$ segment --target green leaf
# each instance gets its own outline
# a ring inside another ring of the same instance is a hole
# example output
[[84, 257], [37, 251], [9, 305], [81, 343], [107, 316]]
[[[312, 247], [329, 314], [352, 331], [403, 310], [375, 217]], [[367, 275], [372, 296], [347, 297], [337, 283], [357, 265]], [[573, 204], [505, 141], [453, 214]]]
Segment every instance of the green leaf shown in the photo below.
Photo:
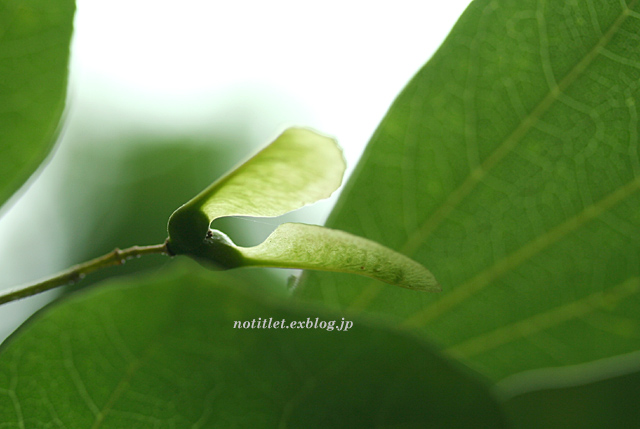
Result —
[[416, 262], [375, 242], [345, 232], [317, 226], [295, 223], [286, 223], [281, 225], [260, 245], [248, 248], [236, 247], [242, 255], [246, 265], [308, 269], [349, 273], [364, 275], [387, 283], [414, 290], [431, 291], [441, 291], [440, 286], [428, 270]]
[[290, 128], [280, 135], [274, 142], [215, 182], [173, 213], [169, 221], [169, 247], [175, 254], [192, 253], [201, 246], [212, 221], [220, 217], [233, 216], [275, 217], [328, 197], [340, 186], [346, 165], [340, 149], [334, 140], [304, 128]]
[[640, 6], [638, 1], [578, 2], [475, 0], [460, 19], [441, 48], [400, 94], [372, 139], [326, 226], [372, 239], [409, 256], [432, 269], [444, 292], [437, 295], [415, 294], [362, 279], [308, 272], [297, 289], [299, 296], [343, 308], [388, 317], [417, 330], [441, 345], [442, 349], [495, 380], [525, 370], [582, 363], [640, 349], [640, 156], [638, 152], [638, 106], [640, 102]]
[[[117, 247], [122, 248], [143, 244], [160, 243], [166, 239], [166, 220], [177, 206], [184, 202], [184, 195], [193, 195], [210, 184], [212, 174], [222, 175], [230, 163], [242, 155], [246, 143], [239, 135], [234, 138], [217, 134], [206, 136], [162, 137], [146, 135], [88, 136], [81, 134], [80, 139], [90, 138], [93, 144], [84, 146], [71, 135], [67, 136], [67, 142], [74, 149], [68, 150], [69, 146], [61, 147], [51, 165], [58, 174], [50, 180], [58, 185], [51, 195], [60, 205], [58, 226], [66, 241], [67, 255], [59, 252], [60, 269], [106, 254]], [[156, 255], [142, 258], [134, 263], [98, 271], [73, 287], [81, 287], [99, 280], [151, 268], [168, 262], [166, 257]], [[225, 224], [223, 228], [235, 237], [244, 237], [238, 226]]]
[[[208, 427], [462, 427], [505, 427], [499, 407], [481, 380], [464, 368], [438, 355], [418, 338], [376, 324], [293, 302], [270, 299], [249, 292], [247, 287], [227, 273], [205, 271], [191, 264], [159, 276], [116, 282], [87, 290], [41, 312], [4, 345], [0, 358], [0, 414], [5, 425], [33, 428], [52, 426], [121, 428]], [[236, 322], [257, 324], [302, 322], [304, 328], [233, 328]], [[349, 330], [311, 327], [317, 323], [336, 321], [334, 328], [341, 328], [343, 320], [354, 322]]]
[[217, 267], [230, 268], [249, 266], [314, 269], [361, 274], [394, 285], [416, 290], [440, 291], [439, 285], [427, 269], [403, 255], [371, 241], [338, 231], [302, 224], [285, 224], [280, 227], [261, 245], [250, 248], [236, 246], [226, 234], [209, 228], [209, 224], [218, 217], [239, 215], [250, 216], [275, 217], [327, 197], [340, 186], [345, 167], [341, 151], [334, 140], [319, 135], [307, 129], [293, 128], [287, 130], [270, 145], [217, 181], [173, 213], [168, 224], [169, 238], [167, 245], [171, 254], [185, 254]]
[[569, 368], [533, 371], [525, 376], [515, 376], [516, 380], [503, 384], [511, 384], [511, 390], [517, 389], [519, 385], [536, 386], [535, 390], [521, 392], [505, 400], [504, 407], [515, 427], [522, 428], [535, 428], [592, 429], [609, 427], [614, 428], [635, 428], [640, 420], [640, 361], [637, 352], [597, 364], [587, 364], [590, 368]]
[[0, 0], [0, 107], [0, 133], [2, 137], [0, 155], [0, 206], [28, 179], [43, 160], [53, 145], [58, 125], [64, 106], [67, 78], [67, 66], [75, 5], [72, 0], [53, 1], [43, 0]]

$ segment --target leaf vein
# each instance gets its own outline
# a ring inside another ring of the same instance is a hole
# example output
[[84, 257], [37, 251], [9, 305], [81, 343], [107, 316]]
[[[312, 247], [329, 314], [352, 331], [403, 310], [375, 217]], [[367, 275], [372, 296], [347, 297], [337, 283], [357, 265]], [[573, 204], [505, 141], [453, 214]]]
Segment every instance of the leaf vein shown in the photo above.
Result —
[[541, 63], [547, 84], [551, 91], [558, 86], [556, 78], [552, 68], [549, 52], [549, 47], [548, 32], [546, 28], [546, 20], [544, 14], [544, 9], [546, 1], [542, 0], [537, 3], [536, 16], [536, 20], [538, 24], [538, 31], [540, 43], [540, 53]]
[[60, 340], [64, 343], [60, 346], [65, 352], [64, 365], [78, 393], [94, 416], [99, 416], [100, 411], [91, 397], [74, 362], [70, 338], [68, 335], [63, 335]]
[[552, 229], [545, 234], [533, 240], [508, 256], [495, 263], [490, 267], [455, 289], [451, 292], [405, 321], [403, 325], [414, 326], [422, 326], [464, 301], [506, 273], [555, 243], [568, 234], [590, 221], [596, 218], [640, 189], [640, 177], [637, 177], [604, 198], [589, 206], [578, 214]]
[[576, 318], [583, 316], [600, 308], [613, 305], [628, 297], [640, 292], [640, 278], [632, 278], [606, 291], [597, 292], [575, 301], [511, 324], [503, 326], [492, 331], [467, 340], [444, 350], [448, 354], [456, 358], [467, 358], [496, 348], [507, 343], [530, 336]]
[[[113, 410], [113, 406], [122, 395], [127, 387], [129, 386], [130, 382], [135, 374], [142, 366], [143, 358], [137, 358], [130, 362], [125, 373], [116, 386], [104, 406], [99, 410], [92, 427], [94, 429], [100, 428], [108, 414]], [[147, 353], [148, 356], [151, 353]]]
[[[595, 45], [569, 72], [558, 84], [551, 88], [547, 94], [530, 113], [527, 117], [523, 119], [510, 135], [476, 168], [471, 171], [469, 175], [449, 196], [420, 227], [415, 233], [411, 235], [400, 252], [411, 256], [429, 236], [483, 179], [521, 140], [565, 90], [576, 80], [603, 50], [630, 13], [630, 8], [625, 8], [608, 30]], [[632, 5], [638, 1], [634, 0]]]

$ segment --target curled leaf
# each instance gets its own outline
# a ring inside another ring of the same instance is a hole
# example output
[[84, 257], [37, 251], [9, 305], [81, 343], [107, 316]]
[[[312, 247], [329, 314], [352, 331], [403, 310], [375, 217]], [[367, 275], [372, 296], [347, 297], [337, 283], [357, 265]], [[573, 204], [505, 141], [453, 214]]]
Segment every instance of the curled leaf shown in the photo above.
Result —
[[360, 274], [394, 285], [415, 290], [438, 292], [442, 288], [429, 270], [413, 260], [373, 241], [341, 231], [318, 226], [296, 223], [286, 223], [279, 226], [262, 244], [250, 248], [236, 247], [245, 259], [245, 265], [272, 267], [309, 269]]
[[174, 212], [169, 220], [169, 247], [173, 253], [191, 253], [200, 247], [208, 231], [209, 224], [218, 217], [234, 216], [275, 217], [329, 197], [341, 184], [346, 165], [342, 153], [335, 140], [303, 128], [289, 128], [268, 146], [215, 182], [191, 200]]
[[427, 291], [440, 291], [440, 286], [428, 270], [413, 260], [375, 242], [340, 231], [305, 224], [287, 223], [280, 226], [260, 245], [248, 248], [236, 246], [224, 233], [209, 228], [212, 221], [220, 217], [235, 216], [275, 217], [330, 196], [340, 186], [346, 166], [340, 149], [334, 140], [303, 128], [292, 128], [285, 131], [270, 145], [217, 181], [173, 213], [169, 220], [167, 248], [171, 254], [186, 254], [202, 262], [208, 262], [222, 268], [249, 266], [312, 269], [360, 274], [409, 289]]

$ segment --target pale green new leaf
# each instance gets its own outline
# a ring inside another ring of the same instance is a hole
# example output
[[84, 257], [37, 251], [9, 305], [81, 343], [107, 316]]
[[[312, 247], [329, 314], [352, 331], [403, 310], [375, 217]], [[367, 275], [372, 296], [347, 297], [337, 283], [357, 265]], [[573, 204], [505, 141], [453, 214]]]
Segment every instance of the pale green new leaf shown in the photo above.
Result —
[[200, 245], [206, 234], [210, 223], [216, 218], [228, 216], [236, 216], [273, 217], [281, 215], [328, 197], [340, 186], [346, 166], [341, 150], [333, 139], [302, 128], [289, 128], [268, 146], [218, 180], [173, 213], [169, 221], [169, 246], [176, 253], [187, 253]]
[[214, 183], [187, 204], [193, 207], [198, 207], [212, 220], [220, 217], [238, 215], [264, 217], [273, 217], [281, 215], [328, 197], [340, 186], [346, 166], [342, 153], [335, 140], [303, 128], [290, 128], [285, 131], [273, 142], [251, 158]]
[[287, 130], [270, 145], [217, 181], [173, 213], [169, 221], [168, 249], [174, 254], [186, 254], [219, 267], [230, 268], [245, 266], [260, 266], [322, 270], [360, 274], [394, 285], [421, 291], [439, 291], [440, 287], [429, 270], [409, 258], [374, 242], [339, 231], [304, 224], [283, 224], [263, 244], [250, 248], [237, 247], [224, 233], [209, 228], [210, 223], [217, 218], [234, 215], [275, 217], [327, 197], [340, 186], [345, 167], [341, 151], [334, 140], [306, 129], [292, 128]]
[[281, 224], [261, 245], [249, 248], [237, 247], [245, 259], [247, 265], [309, 269], [360, 274], [394, 285], [410, 289], [426, 291], [441, 291], [440, 285], [426, 268], [409, 258], [377, 243], [345, 232], [313, 225], [294, 223]]

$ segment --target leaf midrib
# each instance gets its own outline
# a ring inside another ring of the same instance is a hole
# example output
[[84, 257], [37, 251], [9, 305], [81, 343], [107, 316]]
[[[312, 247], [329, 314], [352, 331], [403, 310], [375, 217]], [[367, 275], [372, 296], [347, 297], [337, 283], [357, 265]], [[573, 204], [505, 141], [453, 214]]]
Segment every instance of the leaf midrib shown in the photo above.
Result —
[[605, 291], [599, 291], [585, 297], [548, 310], [497, 328], [492, 331], [470, 338], [455, 345], [446, 348], [444, 352], [456, 358], [466, 358], [483, 353], [519, 339], [528, 337], [542, 331], [547, 330], [560, 324], [588, 314], [598, 309], [617, 304], [624, 299], [640, 292], [640, 278], [634, 277]]
[[525, 117], [511, 134], [499, 145], [497, 149], [482, 162], [478, 167], [474, 168], [465, 180], [416, 231], [409, 235], [408, 239], [401, 248], [400, 252], [410, 256], [416, 251], [447, 217], [499, 162], [510, 152], [539, 120], [564, 91], [579, 77], [600, 53], [601, 49], [606, 46], [627, 17], [631, 15], [631, 9], [639, 0], [633, 0], [631, 4], [626, 6], [620, 15], [589, 52], [571, 70], [559, 83], [555, 85], [531, 112]]
[[176, 324], [166, 321], [164, 325], [156, 326], [156, 332], [143, 349], [139, 356], [129, 353], [131, 359], [127, 365], [126, 369], [105, 403], [100, 408], [91, 427], [93, 429], [98, 429], [102, 427], [106, 419], [112, 412], [116, 404], [126, 392], [136, 374], [147, 364], [150, 362], [154, 354], [160, 351], [165, 339], [176, 329]]
[[104, 406], [100, 409], [98, 414], [96, 415], [92, 429], [97, 429], [101, 427], [107, 417], [113, 409], [118, 400], [122, 397], [134, 376], [143, 365], [143, 364], [153, 353], [157, 347], [152, 344], [145, 352], [143, 356], [130, 362], [125, 373], [118, 382]]
[[445, 313], [514, 268], [520, 265], [580, 227], [600, 216], [608, 210], [621, 202], [640, 189], [640, 175], [623, 186], [618, 188], [604, 198], [589, 206], [579, 213], [544, 234], [539, 236], [509, 255], [497, 261], [490, 267], [484, 270], [446, 295], [442, 299], [418, 312], [403, 323], [408, 326], [423, 326], [430, 321]]
[[[465, 180], [425, 222], [417, 230], [410, 234], [408, 239], [401, 248], [400, 252], [409, 255], [414, 253], [447, 217], [482, 180], [494, 166], [498, 164], [520, 141], [559, 97], [586, 69], [601, 52], [624, 22], [626, 18], [635, 14], [631, 9], [639, 0], [634, 0], [628, 5], [624, 5], [621, 13], [607, 31], [587, 54], [570, 71], [559, 83], [551, 89], [543, 99], [490, 156], [481, 164], [473, 170]], [[372, 283], [364, 287], [359, 296], [354, 299], [349, 308], [358, 312], [363, 311], [385, 288]], [[442, 300], [450, 295], [444, 297], [406, 321], [404, 325], [422, 325], [427, 321], [443, 313], [452, 306], [441, 306]], [[538, 237], [507, 257], [495, 263], [466, 283], [477, 283], [479, 278], [487, 277], [487, 272], [500, 271], [491, 276], [493, 280], [514, 267], [496, 267], [525, 248], [533, 245], [542, 237]], [[555, 240], [547, 241], [547, 246], [560, 239], [563, 235], [556, 235]], [[434, 304], [438, 306], [437, 314], [432, 314]], [[451, 298], [452, 301], [462, 302], [464, 300]], [[621, 188], [627, 187], [633, 184], [629, 183]], [[539, 253], [534, 251], [530, 256]], [[617, 189], [612, 195], [621, 190]], [[525, 262], [525, 258], [518, 263]], [[545, 249], [541, 247], [538, 251]]]

